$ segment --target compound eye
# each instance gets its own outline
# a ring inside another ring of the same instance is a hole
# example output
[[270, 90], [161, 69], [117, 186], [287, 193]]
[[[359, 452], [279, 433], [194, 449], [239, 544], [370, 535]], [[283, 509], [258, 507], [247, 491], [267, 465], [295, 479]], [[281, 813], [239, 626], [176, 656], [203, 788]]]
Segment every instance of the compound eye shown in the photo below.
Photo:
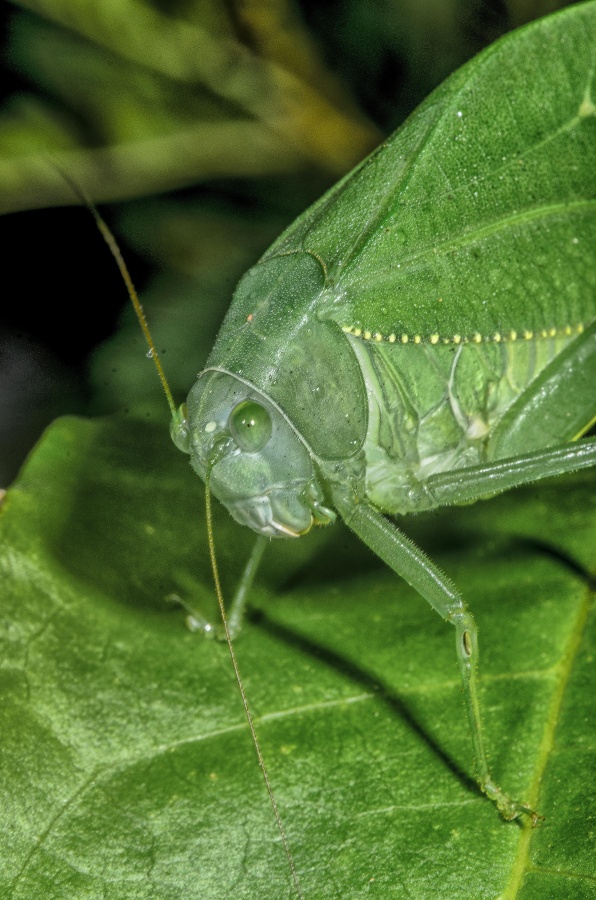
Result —
[[255, 453], [263, 449], [271, 437], [272, 429], [271, 417], [267, 409], [255, 401], [247, 400], [238, 404], [232, 411], [229, 418], [229, 427], [233, 438], [239, 448], [246, 453]]

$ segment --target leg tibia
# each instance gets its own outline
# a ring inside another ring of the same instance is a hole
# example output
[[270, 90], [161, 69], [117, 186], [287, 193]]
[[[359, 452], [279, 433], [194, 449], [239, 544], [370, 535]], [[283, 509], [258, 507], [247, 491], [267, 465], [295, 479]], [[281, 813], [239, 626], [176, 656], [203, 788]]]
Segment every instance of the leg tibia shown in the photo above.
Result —
[[458, 591], [428, 557], [383, 516], [374, 509], [360, 505], [352, 507], [343, 504], [340, 498], [337, 505], [347, 525], [381, 558], [423, 596], [444, 619], [454, 625], [456, 632], [456, 647], [473, 746], [476, 775], [481, 790], [494, 801], [504, 818], [511, 819], [527, 813], [535, 823], [538, 817], [530, 807], [511, 798], [499, 788], [492, 778], [487, 761], [482, 728], [476, 678], [478, 655], [477, 629], [473, 618]]
[[511, 798], [493, 781], [488, 765], [481, 722], [477, 685], [478, 644], [476, 623], [468, 609], [450, 619], [456, 628], [456, 649], [464, 690], [464, 694], [474, 749], [474, 756], [477, 780], [483, 792], [494, 801], [503, 817], [509, 821], [523, 814], [529, 815], [535, 825], [540, 816], [527, 805]]

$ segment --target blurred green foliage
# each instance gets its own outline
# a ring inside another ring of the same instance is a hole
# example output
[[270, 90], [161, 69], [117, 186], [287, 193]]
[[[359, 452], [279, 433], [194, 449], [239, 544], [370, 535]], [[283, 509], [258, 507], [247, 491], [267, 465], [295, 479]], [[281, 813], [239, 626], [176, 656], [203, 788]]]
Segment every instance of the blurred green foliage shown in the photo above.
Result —
[[72, 201], [71, 192], [47, 163], [49, 156], [83, 186], [96, 202], [153, 193], [216, 177], [256, 176], [314, 168], [334, 178], [348, 169], [379, 141], [380, 132], [369, 122], [322, 61], [314, 43], [292, 4], [238, 4], [238, 9], [214, 2], [175, 4], [163, 9], [144, 0], [103, 0], [91, 4], [76, 0], [23, 3], [29, 11], [14, 17], [8, 54], [18, 70], [35, 82], [42, 93], [12, 96], [4, 112], [0, 141], [3, 164], [0, 177], [4, 210]]

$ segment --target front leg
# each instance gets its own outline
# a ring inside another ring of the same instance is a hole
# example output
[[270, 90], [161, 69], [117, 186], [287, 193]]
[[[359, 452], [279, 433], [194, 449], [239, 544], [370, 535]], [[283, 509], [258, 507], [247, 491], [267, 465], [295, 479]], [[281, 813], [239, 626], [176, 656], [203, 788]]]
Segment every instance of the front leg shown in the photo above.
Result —
[[[227, 614], [228, 631], [232, 640], [241, 634], [249, 593], [269, 539], [265, 536], [259, 535], [256, 539], [229, 607]], [[172, 599], [181, 604], [188, 612], [187, 625], [191, 631], [198, 632], [209, 638], [215, 637], [221, 641], [225, 641], [225, 632], [221, 623], [215, 625], [198, 610], [182, 599], [177, 595], [172, 595]]]
[[391, 568], [423, 596], [444, 620], [454, 625], [456, 633], [456, 647], [473, 744], [476, 775], [481, 790], [495, 803], [504, 818], [510, 820], [527, 813], [536, 825], [539, 815], [526, 804], [513, 799], [496, 784], [489, 770], [484, 743], [477, 689], [478, 640], [476, 624], [462, 597], [449, 580], [416, 545], [379, 512], [362, 504], [352, 506], [343, 499], [337, 501], [339, 511], [346, 524]]

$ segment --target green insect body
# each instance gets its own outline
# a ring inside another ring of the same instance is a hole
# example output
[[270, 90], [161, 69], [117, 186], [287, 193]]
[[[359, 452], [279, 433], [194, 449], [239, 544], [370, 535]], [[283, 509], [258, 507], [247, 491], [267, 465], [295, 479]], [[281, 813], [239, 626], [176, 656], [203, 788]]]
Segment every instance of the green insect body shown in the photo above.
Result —
[[[475, 623], [460, 594], [436, 566], [385, 517], [475, 500], [522, 483], [596, 464], [596, 441], [577, 441], [596, 417], [596, 87], [595, 78], [596, 4], [588, 3], [583, 14], [560, 14], [561, 29], [574, 46], [573, 64], [582, 75], [554, 87], [543, 74], [549, 54], [561, 52], [557, 42], [542, 37], [540, 23], [527, 28], [511, 64], [509, 38], [487, 50], [473, 77], [466, 66], [441, 86], [398, 132], [295, 222], [241, 281], [208, 362], [172, 426], [174, 440], [235, 519], [265, 537], [297, 537], [339, 515], [385, 562], [412, 585], [454, 629], [480, 787], [509, 819], [533, 810], [511, 798], [494, 783], [486, 761], [475, 681], [477, 643]], [[503, 82], [502, 103], [485, 107], [484, 98], [496, 78]], [[475, 137], [492, 128], [500, 138], [484, 148]], [[522, 115], [533, 104], [543, 111], [542, 117]], [[441, 147], [459, 147], [443, 159]], [[516, 69], [526, 64], [533, 81]]]
[[[224, 326], [206, 370], [187, 399], [194, 468], [203, 476], [211, 453], [220, 448], [232, 409], [247, 398], [265, 405], [277, 427], [262, 454], [243, 454], [230, 438], [231, 453], [213, 468], [212, 485], [214, 492], [240, 522], [272, 536], [306, 532], [311, 524], [323, 502], [333, 505], [333, 484], [353, 482], [357, 497], [388, 513], [408, 513], [438, 505], [426, 489], [430, 476], [548, 447], [577, 437], [595, 416], [592, 392], [582, 392], [560, 417], [560, 394], [572, 389], [561, 376], [562, 358], [569, 367], [580, 361], [587, 380], [595, 376], [594, 329], [585, 330], [583, 324], [545, 329], [514, 339], [440, 343], [375, 341], [324, 322], [325, 307], [315, 313], [322, 321], [305, 320], [288, 339], [293, 324], [269, 313], [276, 300], [269, 295], [267, 304], [252, 297], [251, 287], [264, 276], [257, 266], [241, 285], [235, 301], [242, 300], [243, 286], [248, 283], [249, 294], [236, 325], [236, 306]], [[285, 316], [290, 319], [306, 280], [295, 271], [304, 266], [316, 284], [321, 264], [307, 253], [260, 264], [265, 268], [287, 268], [288, 275], [277, 282], [280, 301], [286, 298]], [[266, 532], [257, 524], [255, 517], [274, 496], [275, 515]], [[585, 320], [592, 321], [596, 313], [596, 288], [586, 294]], [[537, 427], [528, 424], [520, 436], [518, 407], [531, 411]], [[258, 348], [260, 341], [266, 349], [275, 346], [276, 369]], [[285, 504], [297, 504], [304, 510], [279, 508], [280, 483], [284, 483]], [[326, 288], [320, 286], [314, 298], [320, 299]]]
[[[455, 627], [457, 651], [473, 742], [477, 781], [507, 819], [534, 812], [496, 786], [486, 761], [476, 687], [477, 640], [474, 619], [454, 586], [386, 516], [472, 501], [528, 481], [596, 464], [596, 441], [577, 441], [596, 416], [596, 165], [595, 4], [587, 4], [585, 14], [567, 18], [578, 66], [584, 63], [581, 91], [565, 83], [542, 118], [524, 118], [519, 110], [540, 102], [553, 85], [539, 84], [546, 53], [540, 23], [525, 30], [526, 46], [517, 51], [516, 66], [527, 60], [534, 82], [508, 70], [508, 38], [487, 51], [475, 78], [464, 67], [439, 88], [402, 128], [291, 226], [241, 281], [205, 369], [171, 426], [174, 440], [235, 519], [265, 537], [298, 537], [314, 524], [330, 524], [337, 515]], [[503, 103], [484, 109], [483, 93], [497, 77], [503, 81]], [[475, 142], [485, 117], [503, 138], [484, 148]], [[455, 143], [459, 150], [443, 159], [441, 148]], [[565, 162], [554, 169], [548, 160], [554, 151]], [[563, 280], [558, 271], [576, 273]]]

